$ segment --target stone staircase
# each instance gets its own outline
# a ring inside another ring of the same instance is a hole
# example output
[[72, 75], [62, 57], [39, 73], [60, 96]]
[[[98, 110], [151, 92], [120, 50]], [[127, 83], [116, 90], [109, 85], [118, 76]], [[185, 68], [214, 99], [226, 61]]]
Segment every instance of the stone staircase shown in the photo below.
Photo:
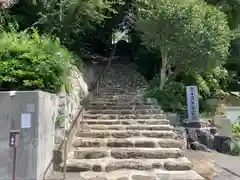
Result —
[[[67, 162], [67, 180], [203, 180], [203, 178], [193, 171], [191, 163], [184, 155], [183, 151], [181, 150], [182, 146], [165, 115], [155, 101], [150, 99], [144, 100], [142, 94], [136, 91], [127, 91], [126, 82], [122, 82], [120, 87], [116, 87], [112, 85], [101, 84], [100, 89], [100, 95], [93, 98], [84, 112], [84, 126], [77, 131], [72, 143], [72, 150], [69, 154]], [[47, 179], [60, 179], [53, 176]], [[106, 76], [104, 83], [109, 83]], [[114, 72], [120, 77], [121, 73]]]

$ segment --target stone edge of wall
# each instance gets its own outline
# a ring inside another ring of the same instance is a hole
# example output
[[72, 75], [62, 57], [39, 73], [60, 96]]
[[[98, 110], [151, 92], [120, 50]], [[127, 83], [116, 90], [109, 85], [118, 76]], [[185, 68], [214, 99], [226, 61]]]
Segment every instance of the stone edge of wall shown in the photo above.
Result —
[[[64, 148], [63, 143], [64, 139], [65, 125], [69, 134], [67, 141], [67, 153], [70, 152], [71, 148], [71, 143], [78, 128], [78, 123], [81, 119], [82, 116], [79, 113], [82, 107], [82, 103], [85, 98], [89, 95], [88, 88], [92, 85], [90, 84], [94, 82], [95, 74], [92, 68], [90, 68], [85, 74], [81, 73], [76, 67], [73, 69], [71, 77], [70, 77], [72, 85], [71, 90], [72, 88], [72, 92], [68, 93], [64, 92], [61, 92], [58, 96], [59, 98], [58, 117], [62, 117], [63, 120], [66, 120], [66, 126], [63, 121], [59, 128], [58, 126], [56, 129], [55, 136], [56, 141], [55, 142], [55, 147], [53, 151], [53, 170], [57, 171], [61, 171], [62, 170], [61, 165], [64, 159]], [[77, 122], [73, 122], [77, 119], [75, 118], [79, 118]], [[85, 80], [84, 78], [85, 75]], [[75, 123], [77, 124], [72, 124]]]

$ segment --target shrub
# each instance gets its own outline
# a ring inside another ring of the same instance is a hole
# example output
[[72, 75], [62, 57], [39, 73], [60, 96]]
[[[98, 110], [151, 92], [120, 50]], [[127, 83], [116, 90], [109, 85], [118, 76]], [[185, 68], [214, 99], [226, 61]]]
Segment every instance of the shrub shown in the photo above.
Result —
[[233, 140], [231, 146], [231, 155], [235, 156], [239, 156], [240, 154], [240, 144], [239, 140]]
[[[164, 111], [169, 112], [175, 112], [180, 113], [181, 117], [186, 118], [187, 116], [187, 110], [186, 89], [186, 83], [182, 82], [172, 81], [168, 83], [164, 86], [163, 90], [160, 90], [159, 86], [160, 82], [160, 75], [156, 75], [152, 80], [150, 83], [150, 86], [146, 94], [147, 97], [156, 98], [162, 107]], [[199, 89], [199, 109], [200, 113], [207, 113], [212, 114], [215, 109], [207, 103], [206, 99], [204, 98], [202, 94], [205, 94], [201, 90], [201, 86], [197, 83], [192, 83], [197, 85]]]
[[240, 123], [238, 122], [234, 122], [232, 125], [232, 132], [237, 134], [240, 133]]
[[152, 81], [148, 90], [146, 94], [147, 97], [156, 98], [160, 104], [164, 111], [169, 112], [177, 112], [182, 113], [186, 112], [186, 94], [185, 85], [182, 83], [176, 82], [172, 82], [166, 85], [163, 90], [160, 90], [159, 85], [157, 84], [159, 81], [159, 76], [156, 76]]
[[54, 40], [46, 36], [39, 36], [35, 30], [32, 34], [28, 34], [25, 32], [3, 32], [0, 36], [0, 88], [4, 90], [34, 90], [38, 89], [53, 93], [59, 92], [62, 86], [68, 82], [68, 76], [70, 72], [71, 66], [74, 60], [74, 56], [64, 48], [60, 46], [59, 42], [55, 38]]

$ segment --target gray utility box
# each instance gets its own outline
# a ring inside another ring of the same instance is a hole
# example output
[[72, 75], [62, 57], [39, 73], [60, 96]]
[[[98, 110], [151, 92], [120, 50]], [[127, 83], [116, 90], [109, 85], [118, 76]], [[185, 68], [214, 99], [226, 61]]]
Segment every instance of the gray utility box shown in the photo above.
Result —
[[16, 180], [42, 180], [44, 173], [52, 158], [52, 151], [54, 148], [54, 124], [57, 114], [58, 100], [56, 95], [40, 91], [21, 91], [11, 92], [8, 91], [4, 92], [0, 92], [0, 180], [12, 180], [14, 147], [9, 147], [9, 138], [11, 130], [20, 130], [19, 147], [17, 148], [16, 159]]

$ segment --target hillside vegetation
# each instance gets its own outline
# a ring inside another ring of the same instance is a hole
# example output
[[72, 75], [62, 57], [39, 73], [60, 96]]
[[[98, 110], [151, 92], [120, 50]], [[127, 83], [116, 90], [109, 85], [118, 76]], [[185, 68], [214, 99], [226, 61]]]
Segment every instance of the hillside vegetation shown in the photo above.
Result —
[[[239, 83], [240, 67], [240, 35], [239, 30], [240, 18], [240, 0], [200, 0], [196, 1], [190, 0], [183, 1], [179, 0], [172, 1], [166, 0], [140, 0], [134, 1], [120, 0], [73, 0], [65, 1], [53, 0], [49, 1], [43, 0], [22, 0], [15, 4], [8, 0], [11, 6], [3, 8], [0, 12], [0, 44], [1, 48], [0, 55], [1, 59], [0, 72], [0, 88], [22, 90], [31, 89], [40, 89], [56, 93], [65, 82], [73, 64], [81, 64], [91, 60], [91, 55], [97, 55], [101, 57], [110, 57], [113, 49], [112, 39], [113, 34], [125, 31], [131, 43], [123, 45], [122, 50], [137, 66], [139, 70], [149, 82], [150, 86], [147, 92], [147, 96], [156, 98], [161, 103], [163, 108], [167, 111], [186, 113], [186, 98], [185, 85], [197, 85], [199, 90], [201, 112], [210, 112], [215, 110], [207, 105], [206, 100], [210, 98], [222, 99], [227, 96], [229, 91], [236, 91], [240, 89]], [[86, 54], [90, 55], [86, 59]]]

